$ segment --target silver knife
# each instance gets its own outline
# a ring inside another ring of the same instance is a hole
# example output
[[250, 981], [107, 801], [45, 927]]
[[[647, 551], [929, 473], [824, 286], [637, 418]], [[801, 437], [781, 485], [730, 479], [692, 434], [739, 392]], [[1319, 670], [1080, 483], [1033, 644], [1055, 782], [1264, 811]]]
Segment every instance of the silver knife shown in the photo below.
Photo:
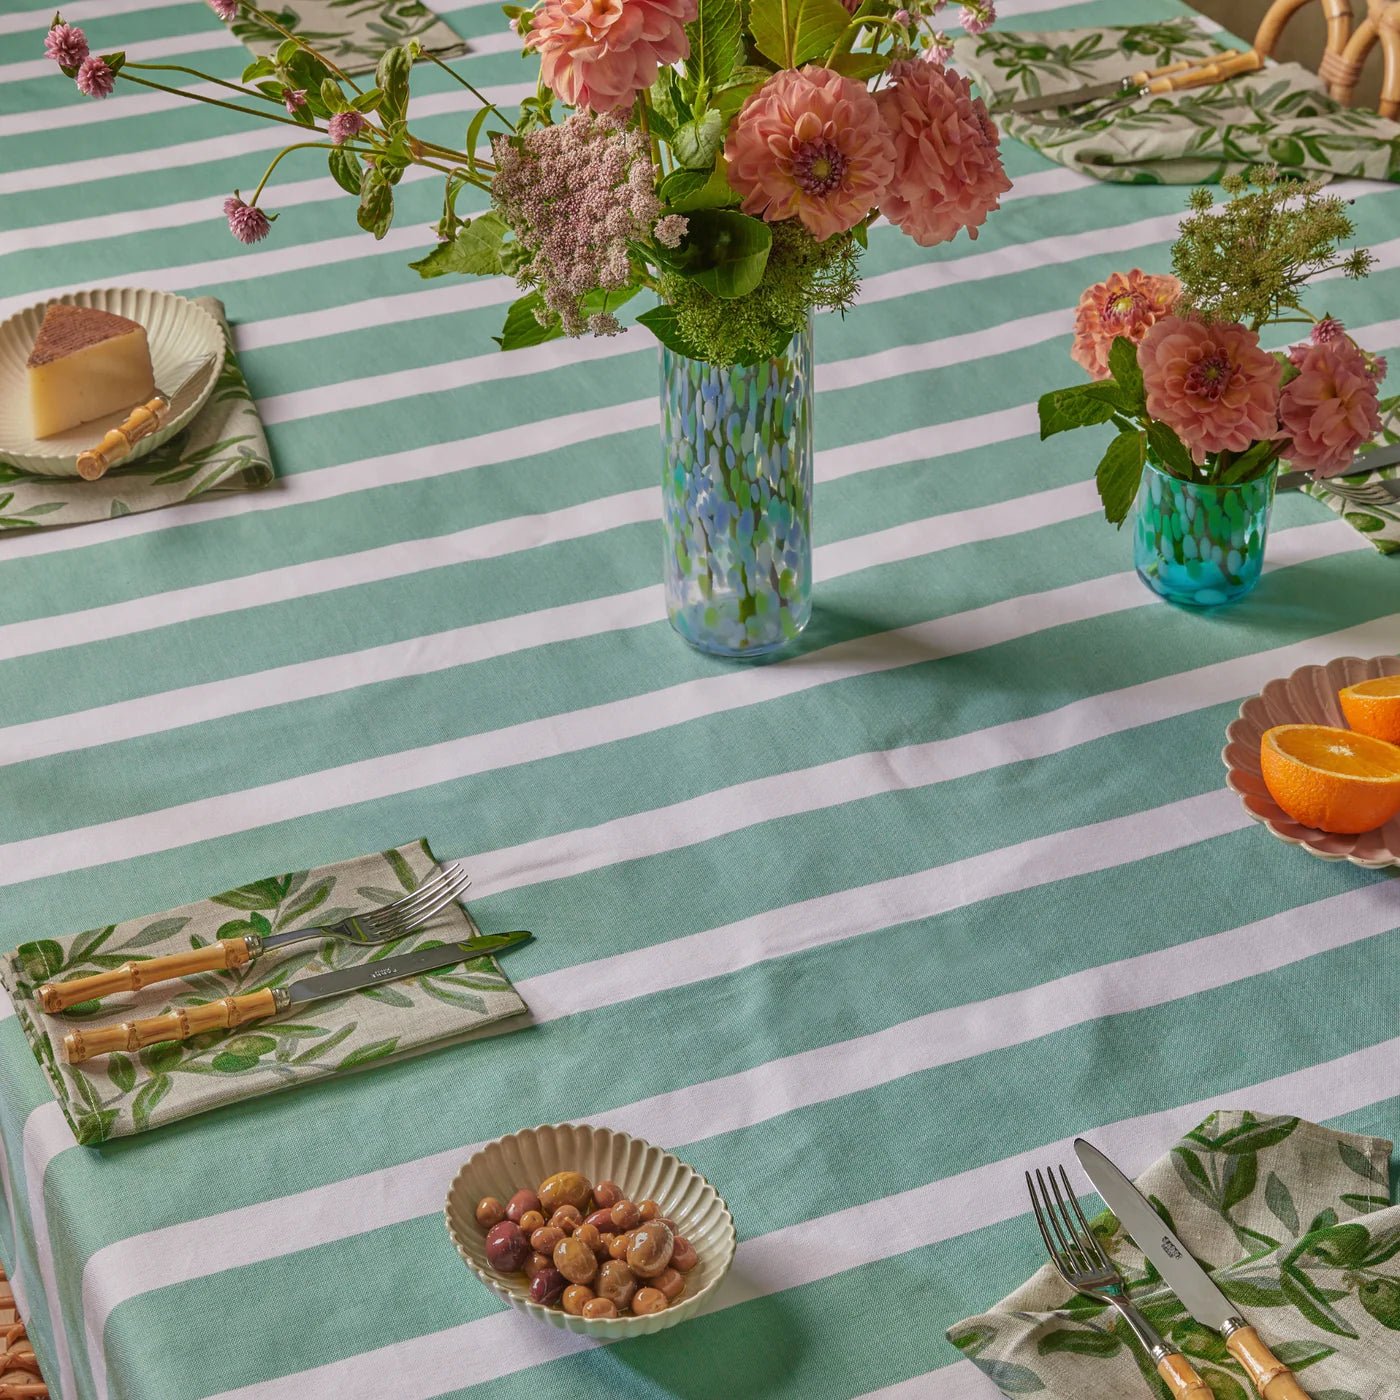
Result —
[[300, 1005], [423, 974], [520, 945], [532, 939], [532, 933], [523, 930], [480, 936], [418, 949], [411, 952], [297, 980], [286, 987], [266, 988], [197, 1006], [176, 1009], [164, 1015], [104, 1027], [91, 1031], [75, 1030], [64, 1037], [65, 1060], [76, 1064], [113, 1050], [135, 1051], [158, 1042], [187, 1039], [210, 1030], [228, 1028], [276, 1015]]
[[[1344, 472], [1335, 477], [1322, 479], [1319, 484], [1326, 485], [1343, 482], [1348, 478], [1367, 474], [1380, 469], [1400, 464], [1400, 444], [1393, 444], [1357, 454]], [[1378, 480], [1366, 489], [1379, 491], [1380, 496], [1400, 500], [1400, 478]], [[1299, 486], [1314, 480], [1308, 473], [1290, 471], [1280, 474], [1277, 485], [1281, 488]]]
[[77, 455], [78, 475], [87, 480], [97, 480], [129, 453], [137, 442], [155, 432], [161, 425], [180, 414], [196, 398], [203, 387], [216, 357], [211, 354], [185, 361], [166, 377], [169, 388], [157, 387], [151, 400], [135, 407], [121, 425], [108, 431], [98, 446]]
[[1264, 1400], [1309, 1400], [1289, 1368], [1277, 1359], [1144, 1196], [1110, 1159], [1084, 1139], [1075, 1139], [1074, 1148], [1084, 1171], [1127, 1233], [1156, 1268], [1196, 1321], [1222, 1335], [1228, 1348]]

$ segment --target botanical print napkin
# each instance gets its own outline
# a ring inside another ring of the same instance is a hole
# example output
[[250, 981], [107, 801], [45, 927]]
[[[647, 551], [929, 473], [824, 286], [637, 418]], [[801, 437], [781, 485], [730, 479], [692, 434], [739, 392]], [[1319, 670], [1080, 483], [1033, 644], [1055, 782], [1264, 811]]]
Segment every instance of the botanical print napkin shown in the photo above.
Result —
[[226, 354], [211, 396], [190, 425], [171, 440], [130, 465], [117, 468], [93, 483], [76, 477], [51, 477], [24, 471], [0, 458], [0, 532], [69, 525], [148, 511], [194, 499], [265, 487], [275, 479], [265, 434], [251, 394], [235, 356], [223, 304], [212, 296], [194, 299], [221, 323], [226, 336]]
[[291, 4], [266, 6], [281, 28], [276, 29], [242, 9], [229, 27], [256, 56], [272, 56], [286, 36], [281, 30], [294, 31], [350, 74], [372, 71], [384, 49], [416, 39], [424, 50], [446, 60], [466, 53], [469, 45], [420, 0], [292, 0]]
[[[1312, 1400], [1400, 1400], [1400, 1207], [1390, 1206], [1389, 1141], [1336, 1132], [1295, 1118], [1229, 1110], [1213, 1113], [1144, 1174], [1137, 1183], [1280, 1359], [1292, 1367]], [[992, 1310], [951, 1327], [947, 1337], [1009, 1396], [1035, 1395], [1045, 1400], [1116, 1400], [1150, 1392], [1167, 1400], [1168, 1392], [1107, 1306], [1071, 1293], [1048, 1264]], [[1135, 1302], [1159, 1331], [1186, 1354], [1218, 1400], [1252, 1400], [1248, 1382], [1217, 1334], [1196, 1324], [1107, 1211], [1092, 1220], [1093, 1231], [1123, 1272]]]
[[955, 63], [978, 83], [999, 127], [1054, 160], [1102, 180], [1133, 183], [1205, 184], [1255, 164], [1270, 163], [1311, 176], [1400, 180], [1400, 125], [1365, 110], [1348, 110], [1327, 96], [1319, 78], [1298, 64], [1278, 64], [1215, 86], [1146, 99], [1080, 129], [1055, 126], [1036, 114], [1018, 115], [996, 110], [1022, 97], [1072, 90], [1220, 49], [1221, 43], [1187, 16], [1155, 24], [1031, 33], [996, 30], [955, 42]]
[[[1400, 554], [1400, 462], [1374, 470], [1320, 481], [1304, 480], [1301, 490], [1324, 502], [1350, 524], [1367, 535], [1374, 547], [1383, 554]], [[1383, 404], [1382, 430], [1372, 447], [1392, 446], [1400, 442], [1400, 396]]]
[[34, 998], [38, 984], [111, 969], [127, 962], [202, 947], [216, 938], [278, 932], [312, 923], [324, 925], [402, 897], [438, 869], [425, 840], [310, 871], [268, 877], [181, 908], [61, 938], [28, 942], [0, 959], [0, 981], [11, 994], [21, 1025], [79, 1142], [90, 1145], [144, 1131], [234, 1101], [275, 1091], [461, 1039], [496, 1021], [528, 1009], [492, 956], [306, 1006], [285, 1016], [148, 1047], [134, 1055], [114, 1053], [72, 1066], [61, 1061], [62, 1039], [76, 1025], [93, 1028], [256, 990], [416, 948], [423, 943], [459, 940], [480, 933], [466, 909], [454, 901], [405, 941], [360, 948], [335, 940], [294, 945], [232, 971], [207, 973], [107, 998], [92, 1009], [49, 1016]]

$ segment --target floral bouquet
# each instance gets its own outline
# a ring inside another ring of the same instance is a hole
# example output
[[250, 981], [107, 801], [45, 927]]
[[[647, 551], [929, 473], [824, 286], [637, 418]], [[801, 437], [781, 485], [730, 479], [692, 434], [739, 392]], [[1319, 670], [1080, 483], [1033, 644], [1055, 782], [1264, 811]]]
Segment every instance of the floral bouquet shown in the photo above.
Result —
[[[1210, 607], [1243, 596], [1258, 581], [1279, 461], [1320, 479], [1345, 472], [1382, 426], [1378, 387], [1386, 373], [1385, 360], [1358, 345], [1337, 319], [1308, 311], [1301, 299], [1308, 282], [1327, 273], [1363, 278], [1375, 260], [1367, 250], [1340, 251], [1356, 231], [1341, 198], [1322, 194], [1317, 183], [1289, 184], [1267, 168], [1221, 181], [1230, 198], [1220, 209], [1206, 189], [1195, 190], [1172, 252], [1175, 276], [1117, 272], [1084, 292], [1077, 310], [1072, 355], [1095, 382], [1046, 394], [1039, 402], [1041, 437], [1088, 425], [1111, 424], [1118, 429], [1097, 468], [1096, 481], [1107, 519], [1121, 526], [1136, 501], [1135, 563], [1148, 586], [1176, 602]], [[1308, 339], [1272, 353], [1259, 343], [1265, 327], [1308, 324]]]
[[[446, 187], [436, 246], [413, 265], [424, 278], [454, 273], [511, 275], [525, 293], [509, 310], [500, 344], [508, 349], [560, 335], [618, 334], [617, 309], [644, 288], [662, 303], [637, 318], [678, 354], [723, 365], [751, 364], [782, 352], [814, 308], [846, 309], [854, 300], [867, 228], [881, 214], [925, 247], [976, 231], [1009, 186], [999, 158], [997, 133], [966, 79], [944, 67], [952, 46], [931, 24], [946, 0], [540, 0], [534, 8], [503, 6], [525, 49], [540, 59], [539, 87], [513, 120], [415, 41], [386, 50], [366, 87], [250, 0], [209, 0], [225, 22], [243, 18], [282, 40], [274, 56], [256, 59], [235, 84], [177, 65], [90, 54], [82, 31], [55, 16], [45, 50], [90, 98], [105, 98], [120, 80], [171, 92], [298, 128], [299, 137], [276, 155], [249, 199], [236, 192], [224, 204], [230, 230], [244, 244], [267, 237], [274, 215], [261, 203], [271, 174], [290, 151], [324, 150], [334, 179], [359, 201], [359, 224], [381, 238], [394, 218], [394, 187], [411, 164], [441, 172]], [[410, 72], [418, 60], [436, 63], [471, 93], [476, 109], [460, 151], [426, 139], [410, 128]], [[168, 70], [190, 73], [231, 91], [227, 100], [168, 86], [158, 76]], [[959, 16], [965, 29], [981, 33], [994, 19], [992, 0], [967, 0]], [[457, 196], [469, 185], [489, 194], [490, 212], [459, 214]]]

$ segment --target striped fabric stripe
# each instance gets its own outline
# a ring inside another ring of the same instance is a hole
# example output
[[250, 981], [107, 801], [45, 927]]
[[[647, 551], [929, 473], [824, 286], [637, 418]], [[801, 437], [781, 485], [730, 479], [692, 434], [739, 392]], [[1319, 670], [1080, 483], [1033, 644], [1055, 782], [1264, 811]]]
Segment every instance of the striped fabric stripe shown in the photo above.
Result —
[[[818, 332], [818, 616], [795, 656], [762, 668], [728, 667], [688, 653], [659, 618], [654, 369], [641, 334], [495, 356], [488, 341], [515, 290], [501, 279], [423, 287], [401, 265], [426, 243], [437, 191], [410, 177], [388, 239], [364, 240], [318, 166], [286, 164], [274, 239], [252, 251], [232, 247], [216, 213], [225, 192], [251, 183], [277, 142], [228, 115], [141, 93], [86, 104], [36, 57], [51, 11], [0, 1], [0, 315], [77, 284], [156, 285], [225, 299], [283, 479], [274, 490], [0, 543], [0, 946], [166, 907], [269, 871], [349, 856], [421, 832], [471, 865], [481, 923], [538, 932], [513, 965], [534, 1024], [463, 1048], [212, 1115], [95, 1153], [75, 1147], [0, 997], [0, 1249], [59, 1397], [382, 1397], [564, 1397], [746, 1394], [824, 1400], [993, 1400], [996, 1391], [942, 1339], [943, 1326], [1011, 1289], [1038, 1262], [1016, 1181], [1086, 1130], [1136, 1168], [1203, 1112], [1229, 1101], [1395, 1135], [1394, 913], [1383, 878], [1306, 859], [1258, 831], [1220, 781], [1219, 736], [1240, 698], [1298, 664], [1395, 649], [1400, 586], [1359, 535], [1308, 499], [1280, 499], [1266, 580], [1254, 600], [1216, 619], [1158, 606], [1128, 571], [1126, 539], [1096, 520], [1086, 443], [1037, 438], [1034, 397], [1071, 377], [1063, 337], [1080, 287], [1119, 265], [1164, 269], [1182, 190], [1099, 185], [1009, 144], [1015, 191], [978, 239], [924, 252], [883, 226], [872, 237], [861, 308]], [[445, 1186], [472, 1145], [528, 1123], [603, 1121], [677, 1148], [721, 1186], [741, 1227], [737, 1267], [706, 1317], [647, 1341], [600, 1349], [503, 1312], [462, 1271], [439, 1223]], [[244, 55], [196, 0], [76, 0], [64, 12], [98, 43], [236, 73]], [[1361, 234], [1383, 259], [1370, 283], [1329, 286], [1330, 307], [1379, 349], [1400, 350], [1400, 193], [1348, 184]], [[492, 4], [438, 3], [474, 45], [461, 69], [502, 103], [531, 90]], [[1146, 20], [1181, 12], [1174, 0], [1003, 0], [1005, 19], [1031, 27]], [[470, 103], [434, 72], [422, 80], [424, 131], [456, 142]]]

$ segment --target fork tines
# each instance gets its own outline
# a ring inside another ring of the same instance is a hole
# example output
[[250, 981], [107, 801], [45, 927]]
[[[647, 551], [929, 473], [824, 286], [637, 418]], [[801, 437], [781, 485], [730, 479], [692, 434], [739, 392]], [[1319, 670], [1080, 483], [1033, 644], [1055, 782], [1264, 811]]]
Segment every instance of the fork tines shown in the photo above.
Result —
[[420, 926], [442, 908], [460, 895], [470, 884], [470, 879], [459, 863], [453, 862], [443, 868], [408, 895], [390, 904], [369, 912], [361, 918], [378, 932], [393, 930], [409, 931]]
[[1074, 1288], [1090, 1279], [1109, 1281], [1117, 1276], [1117, 1269], [1097, 1241], [1079, 1205], [1064, 1168], [1048, 1168], [1044, 1177], [1039, 1169], [1025, 1174], [1034, 1214], [1048, 1253], [1058, 1272]]

